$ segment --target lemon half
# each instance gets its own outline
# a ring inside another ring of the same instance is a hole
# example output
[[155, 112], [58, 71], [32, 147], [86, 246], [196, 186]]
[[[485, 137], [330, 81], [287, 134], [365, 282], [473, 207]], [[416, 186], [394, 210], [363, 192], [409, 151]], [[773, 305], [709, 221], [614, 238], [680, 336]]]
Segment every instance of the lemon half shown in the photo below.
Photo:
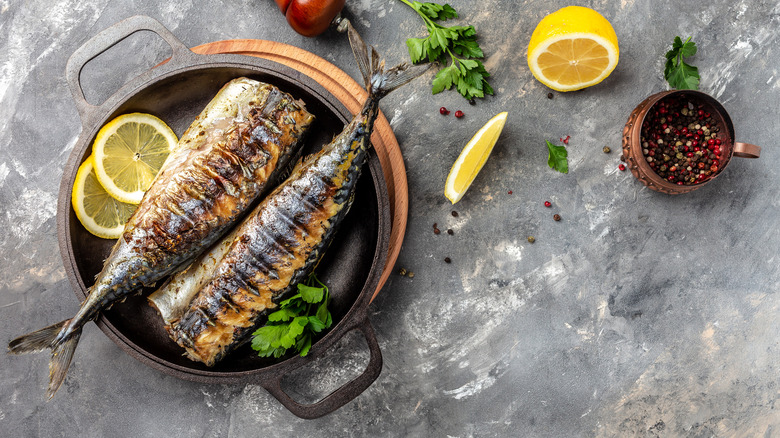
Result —
[[466, 145], [457, 159], [454, 163], [446, 180], [444, 194], [453, 204], [457, 203], [464, 195], [489, 157], [505, 125], [508, 113], [502, 112], [490, 119], [472, 138]]
[[593, 9], [577, 6], [568, 6], [548, 15], [539, 22], [531, 37], [527, 55], [529, 68], [538, 81], [557, 91], [574, 91], [600, 83], [612, 72], [618, 63], [619, 53], [617, 36], [611, 24], [600, 14]]
[[79, 168], [74, 182], [71, 199], [73, 208], [78, 219], [89, 232], [99, 237], [110, 239], [115, 239], [120, 237], [127, 221], [135, 210], [137, 205], [121, 202], [110, 196], [99, 182], [94, 171], [94, 157], [90, 156]]
[[122, 202], [138, 204], [156, 176], [170, 153], [177, 146], [178, 139], [170, 127], [157, 117], [142, 113], [132, 113], [119, 116], [109, 122], [99, 131], [93, 144], [95, 172], [100, 183], [110, 195]]

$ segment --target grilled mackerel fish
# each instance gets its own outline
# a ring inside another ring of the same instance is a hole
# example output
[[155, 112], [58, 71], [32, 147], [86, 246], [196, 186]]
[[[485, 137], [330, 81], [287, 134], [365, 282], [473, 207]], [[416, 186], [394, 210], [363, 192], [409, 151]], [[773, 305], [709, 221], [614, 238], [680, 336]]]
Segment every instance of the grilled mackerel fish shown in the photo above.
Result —
[[248, 339], [255, 327], [265, 322], [268, 314], [281, 301], [294, 292], [298, 283], [306, 278], [316, 265], [351, 206], [357, 182], [367, 155], [373, 125], [379, 110], [379, 100], [388, 93], [422, 73], [424, 68], [402, 65], [386, 71], [373, 47], [369, 59], [368, 48], [350, 25], [349, 38], [369, 94], [363, 108], [335, 139], [294, 169], [291, 176], [264, 200], [233, 233], [185, 270], [173, 277], [172, 281], [149, 297], [153, 306], [160, 310], [172, 339], [185, 349], [188, 358], [211, 366]]
[[87, 297], [74, 317], [9, 342], [9, 352], [17, 354], [51, 349], [50, 379], [47, 395], [50, 399], [63, 381], [84, 325], [113, 303], [154, 284], [190, 262], [227, 232], [244, 214], [300, 147], [303, 135], [314, 119], [301, 102], [273, 86], [246, 78], [238, 78], [226, 84], [200, 114], [184, 134], [125, 227], [123, 234], [113, 248]]

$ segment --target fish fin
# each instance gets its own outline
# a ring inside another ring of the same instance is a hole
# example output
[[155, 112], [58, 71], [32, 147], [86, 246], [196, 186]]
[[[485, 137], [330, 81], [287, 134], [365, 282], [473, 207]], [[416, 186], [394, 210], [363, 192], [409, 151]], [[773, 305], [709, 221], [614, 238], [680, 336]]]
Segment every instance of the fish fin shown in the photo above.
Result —
[[81, 327], [69, 334], [64, 342], [59, 341], [60, 334], [68, 329], [69, 319], [22, 336], [11, 341], [8, 346], [8, 352], [12, 354], [22, 354], [40, 351], [48, 348], [52, 349], [49, 367], [50, 380], [47, 392], [47, 399], [51, 399], [54, 394], [63, 382], [81, 334]]
[[46, 394], [47, 400], [51, 399], [64, 381], [65, 377], [81, 335], [81, 329], [77, 329], [68, 340], [63, 343], [56, 346], [52, 349], [49, 365], [49, 385]]
[[385, 71], [385, 67], [374, 47], [370, 47], [370, 56], [369, 47], [352, 25], [348, 22], [348, 38], [359, 69], [363, 78], [365, 87], [371, 98], [379, 99], [395, 89], [407, 83], [431, 69], [431, 64], [421, 65], [410, 65], [404, 62]]
[[19, 337], [9, 342], [8, 347], [8, 352], [12, 354], [24, 354], [34, 352], [38, 352], [52, 347], [57, 336], [62, 329], [70, 320], [66, 320]]

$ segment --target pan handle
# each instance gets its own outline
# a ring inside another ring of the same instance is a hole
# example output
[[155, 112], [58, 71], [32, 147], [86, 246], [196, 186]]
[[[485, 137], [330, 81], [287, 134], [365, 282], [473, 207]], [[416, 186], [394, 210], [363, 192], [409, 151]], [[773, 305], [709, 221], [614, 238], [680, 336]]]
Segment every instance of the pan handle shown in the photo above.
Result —
[[[318, 418], [336, 410], [352, 400], [365, 391], [378, 377], [381, 372], [383, 362], [381, 352], [372, 326], [366, 316], [361, 321], [346, 331], [359, 330], [363, 333], [368, 345], [370, 353], [370, 359], [363, 373], [334, 391], [323, 399], [313, 404], [301, 404], [292, 399], [281, 387], [281, 382], [287, 373], [282, 373], [268, 380], [259, 383], [291, 412], [298, 417], [308, 419]], [[299, 367], [311, 361], [301, 361]]]
[[172, 71], [189, 57], [196, 56], [186, 46], [158, 21], [150, 17], [138, 15], [127, 18], [105, 29], [90, 39], [75, 51], [68, 60], [66, 67], [66, 79], [82, 121], [83, 126], [89, 126], [91, 121], [103, 104], [95, 106], [86, 101], [80, 80], [80, 74], [84, 66], [88, 62], [134, 33], [144, 30], [151, 31], [165, 40], [172, 50], [171, 61], [157, 68], [145, 72], [131, 82], [145, 83], [153, 77]]

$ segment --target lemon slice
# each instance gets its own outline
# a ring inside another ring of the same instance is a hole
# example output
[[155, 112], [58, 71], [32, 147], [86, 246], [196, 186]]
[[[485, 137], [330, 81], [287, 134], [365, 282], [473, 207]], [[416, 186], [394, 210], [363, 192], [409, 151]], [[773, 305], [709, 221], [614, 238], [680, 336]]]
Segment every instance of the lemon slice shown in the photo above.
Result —
[[599, 13], [589, 8], [577, 6], [568, 6], [548, 15], [540, 21], [533, 33], [529, 44], [527, 57], [530, 70], [537, 80], [556, 91], [574, 91], [600, 83], [612, 72], [618, 63], [619, 53], [617, 36], [611, 24]]
[[176, 135], [162, 120], [152, 115], [140, 113], [132, 113], [116, 117], [100, 129], [93, 144], [93, 154], [95, 162], [95, 172], [100, 183], [110, 195], [122, 202], [138, 204], [156, 176], [169, 154], [178, 142]]
[[94, 171], [94, 157], [90, 156], [79, 168], [74, 182], [71, 199], [73, 208], [78, 219], [89, 232], [99, 237], [110, 239], [115, 239], [121, 236], [127, 221], [135, 210], [137, 206], [133, 204], [125, 203], [118, 201], [108, 194], [98, 180]]
[[457, 203], [463, 196], [485, 163], [493, 149], [505, 124], [508, 114], [507, 112], [502, 112], [490, 119], [472, 138], [466, 145], [452, 167], [446, 180], [444, 194], [453, 204]]

